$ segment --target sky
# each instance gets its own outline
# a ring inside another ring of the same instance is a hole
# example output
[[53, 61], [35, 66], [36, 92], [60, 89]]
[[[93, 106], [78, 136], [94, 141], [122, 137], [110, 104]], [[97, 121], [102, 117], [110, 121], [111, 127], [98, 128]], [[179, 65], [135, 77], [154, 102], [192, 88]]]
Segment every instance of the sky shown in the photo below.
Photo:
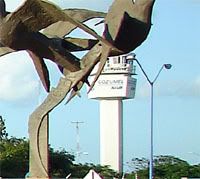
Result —
[[[151, 30], [147, 39], [143, 44], [134, 51], [137, 58], [150, 79], [154, 78], [163, 64], [168, 63], [172, 64], [171, 70], [163, 70], [159, 77], [154, 85], [154, 155], [172, 155], [187, 161], [191, 164], [195, 164], [200, 163], [200, 69], [200, 25], [199, 21], [200, 17], [200, 0], [157, 0], [154, 5]], [[28, 137], [28, 119], [30, 115], [47, 94], [41, 85], [31, 60], [25, 52], [19, 52], [0, 57], [0, 113], [6, 121], [7, 131], [10, 136], [23, 137]], [[80, 146], [82, 154], [79, 159], [82, 163], [87, 162], [99, 163], [99, 101], [88, 99], [85, 87], [83, 88], [81, 98], [75, 97], [67, 106], [62, 103], [50, 114], [50, 145], [56, 149], [61, 149], [63, 148], [72, 153], [76, 151], [76, 130], [73, 121], [83, 121], [80, 125]], [[135, 99], [128, 100], [124, 101], [124, 116], [123, 120], [124, 132], [124, 165], [135, 157], [144, 157], [149, 158], [150, 152], [150, 87], [137, 64], [137, 83]], [[62, 8], [85, 8], [102, 11], [107, 11], [113, 0], [69, 0], [65, 1], [61, 0], [51, 0]], [[56, 66], [50, 62], [46, 61], [50, 72], [52, 86], [56, 86], [60, 76]], [[6, 0], [7, 10], [13, 11], [24, 1], [20, 0], [11, 1]], [[87, 35], [77, 30], [71, 34], [71, 36], [82, 37], [86, 37]], [[101, 34], [103, 26], [99, 26], [96, 30]], [[94, 21], [91, 21], [86, 24], [93, 27]], [[83, 54], [76, 54], [80, 56]]]

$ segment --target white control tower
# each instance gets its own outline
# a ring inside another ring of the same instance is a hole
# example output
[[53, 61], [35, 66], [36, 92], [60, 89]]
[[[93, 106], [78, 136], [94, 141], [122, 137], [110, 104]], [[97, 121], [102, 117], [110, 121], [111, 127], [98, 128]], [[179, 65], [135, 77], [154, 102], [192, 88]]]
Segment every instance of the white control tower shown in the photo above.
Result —
[[[113, 169], [118, 172], [122, 172], [123, 166], [123, 99], [131, 99], [135, 97], [136, 79], [132, 77], [135, 73], [135, 66], [133, 66], [133, 62], [136, 54], [128, 54], [119, 56], [109, 57], [101, 74], [98, 79], [93, 88], [87, 96], [91, 99], [96, 99], [100, 101], [100, 165], [109, 165]], [[98, 68], [98, 63], [90, 75], [89, 80], [93, 80], [95, 76], [96, 72]]]

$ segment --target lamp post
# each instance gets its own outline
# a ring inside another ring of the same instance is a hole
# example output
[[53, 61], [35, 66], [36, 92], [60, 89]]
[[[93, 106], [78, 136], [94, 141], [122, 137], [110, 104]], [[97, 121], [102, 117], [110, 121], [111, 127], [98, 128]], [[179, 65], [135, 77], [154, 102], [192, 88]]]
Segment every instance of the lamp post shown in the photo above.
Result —
[[142, 71], [142, 72], [146, 78], [148, 82], [150, 85], [150, 89], [151, 93], [150, 94], [150, 98], [151, 102], [150, 103], [150, 110], [151, 108], [150, 113], [151, 113], [150, 120], [150, 154], [149, 171], [149, 179], [153, 179], [153, 119], [154, 115], [153, 113], [154, 105], [153, 107], [154, 101], [153, 102], [154, 98], [154, 92], [153, 90], [154, 84], [158, 78], [161, 72], [165, 67], [165, 69], [169, 69], [173, 66], [170, 64], [163, 64], [162, 66], [153, 80], [150, 80], [143, 68], [142, 66], [136, 58], [133, 59], [137, 62], [137, 63]]

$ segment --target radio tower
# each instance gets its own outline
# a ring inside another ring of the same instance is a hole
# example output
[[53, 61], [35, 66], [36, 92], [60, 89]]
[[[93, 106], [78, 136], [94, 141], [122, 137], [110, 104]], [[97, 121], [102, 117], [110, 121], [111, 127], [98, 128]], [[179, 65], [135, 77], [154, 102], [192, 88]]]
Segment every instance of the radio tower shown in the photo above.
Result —
[[80, 140], [79, 129], [79, 125], [85, 122], [81, 121], [72, 121], [71, 123], [75, 125], [76, 131], [76, 157], [77, 163], [79, 163], [80, 153], [81, 155], [80, 148]]

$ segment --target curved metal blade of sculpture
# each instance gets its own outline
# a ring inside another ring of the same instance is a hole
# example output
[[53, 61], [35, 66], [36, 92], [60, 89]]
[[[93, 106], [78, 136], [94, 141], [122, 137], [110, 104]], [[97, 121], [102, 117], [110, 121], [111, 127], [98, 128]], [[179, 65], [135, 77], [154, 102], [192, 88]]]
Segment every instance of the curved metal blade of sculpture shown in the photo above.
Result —
[[[6, 12], [5, 8], [5, 4], [4, 0], [0, 0], [0, 56], [5, 55], [14, 51], [25, 50], [28, 52], [32, 59], [39, 76], [46, 90], [49, 91], [50, 83], [48, 74], [48, 70], [44, 62], [43, 58], [45, 58], [53, 61], [53, 62], [69, 71], [76, 71], [80, 69], [80, 63], [78, 58], [70, 53], [72, 51], [78, 51], [90, 49], [98, 42], [94, 40], [79, 39], [81, 40], [67, 38], [65, 40], [59, 36], [68, 34], [77, 27], [78, 27], [91, 34], [99, 37], [93, 30], [81, 23], [87, 20], [98, 17], [105, 17], [105, 13], [88, 10], [80, 9], [79, 11], [76, 9], [70, 9], [62, 10], [55, 5], [47, 1], [37, 0], [29, 0], [25, 1], [23, 5], [18, 8], [15, 12], [11, 13]], [[64, 30], [58, 30], [58, 25]], [[44, 28], [44, 32], [38, 32]]]
[[[103, 34], [103, 38], [110, 43], [105, 43], [100, 39], [97, 38], [102, 46], [102, 51], [100, 57], [98, 57], [100, 62], [98, 70], [96, 74], [95, 78], [90, 86], [89, 92], [92, 88], [97, 80], [104, 66], [108, 56], [119, 55], [131, 52], [143, 43], [147, 37], [149, 33], [152, 24], [151, 23], [152, 13], [153, 7], [155, 0], [115, 0], [109, 9], [107, 14], [105, 18], [104, 24], [105, 28]], [[67, 102], [73, 98], [81, 88], [86, 81], [87, 83], [87, 78], [91, 71], [83, 70], [79, 72], [81, 74], [77, 75], [77, 79], [72, 86], [73, 90], [70, 97]], [[83, 69], [88, 65], [87, 58], [81, 61], [81, 65], [82, 69]], [[92, 68], [87, 68], [90, 69]]]

